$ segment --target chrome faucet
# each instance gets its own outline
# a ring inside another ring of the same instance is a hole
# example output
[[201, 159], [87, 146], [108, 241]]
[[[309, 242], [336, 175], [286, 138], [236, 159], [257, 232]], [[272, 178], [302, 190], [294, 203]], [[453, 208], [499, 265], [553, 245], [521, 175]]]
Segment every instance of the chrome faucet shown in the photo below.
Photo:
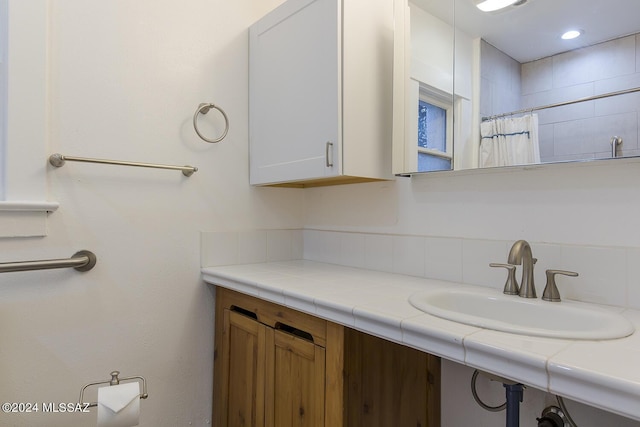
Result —
[[508, 257], [508, 263], [514, 265], [522, 265], [523, 269], [519, 292], [519, 296], [526, 298], [537, 298], [534, 281], [533, 269], [536, 259], [533, 258], [531, 248], [528, 242], [524, 240], [518, 240], [513, 245], [510, 250]]

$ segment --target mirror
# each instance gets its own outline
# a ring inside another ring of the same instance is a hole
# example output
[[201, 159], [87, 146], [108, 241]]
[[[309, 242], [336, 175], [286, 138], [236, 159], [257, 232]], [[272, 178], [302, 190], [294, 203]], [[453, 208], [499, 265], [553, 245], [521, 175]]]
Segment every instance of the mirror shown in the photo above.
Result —
[[[440, 170], [452, 170], [640, 156], [639, 130], [640, 94], [640, 0], [520, 0], [500, 10], [483, 13], [476, 5], [484, 0], [410, 0], [397, 8], [396, 56], [394, 67], [394, 174], [404, 174]], [[564, 41], [560, 35], [571, 28], [581, 32], [578, 38]]]

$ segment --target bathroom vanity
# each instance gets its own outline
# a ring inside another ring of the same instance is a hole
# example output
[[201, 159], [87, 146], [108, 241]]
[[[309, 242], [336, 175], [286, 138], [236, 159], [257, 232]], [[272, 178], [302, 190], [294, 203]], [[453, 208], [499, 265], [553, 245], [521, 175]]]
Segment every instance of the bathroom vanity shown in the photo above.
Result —
[[366, 334], [330, 321], [222, 287], [217, 287], [214, 365], [214, 426], [235, 426], [240, 425], [263, 426], [379, 426], [400, 425], [439, 426], [440, 358]]
[[[640, 421], [640, 371], [629, 368], [636, 366], [640, 349], [640, 335], [636, 333], [624, 338], [605, 340], [579, 340], [537, 337], [489, 330], [443, 319], [420, 311], [409, 303], [409, 297], [419, 292], [442, 289], [478, 289], [473, 286], [301, 260], [293, 261], [202, 268], [203, 278], [221, 293], [216, 302], [216, 347], [214, 405], [214, 417], [222, 417], [228, 407], [228, 397], [242, 381], [231, 380], [235, 368], [224, 367], [231, 357], [238, 363], [240, 357], [230, 352], [238, 347], [225, 342], [230, 329], [224, 330], [225, 318], [229, 329], [233, 317], [252, 326], [254, 332], [242, 332], [256, 349], [243, 348], [255, 355], [261, 345], [274, 346], [276, 333], [283, 340], [280, 348], [270, 351], [271, 355], [293, 353], [293, 345], [283, 344], [313, 338], [314, 355], [325, 354], [325, 373], [309, 369], [305, 378], [324, 375], [327, 393], [316, 392], [317, 408], [324, 406], [324, 425], [359, 425], [345, 422], [340, 414], [351, 413], [364, 415], [373, 407], [366, 400], [352, 401], [352, 390], [360, 400], [366, 391], [388, 392], [390, 387], [410, 387], [421, 392], [416, 401], [428, 417], [439, 413], [437, 356], [536, 388]], [[271, 373], [263, 379], [254, 376], [253, 381], [261, 388], [269, 377], [287, 381], [295, 378], [277, 356], [269, 356], [281, 365], [269, 368]], [[640, 326], [640, 312], [612, 307], [603, 308], [620, 312], [634, 324], [636, 331]], [[395, 351], [412, 362], [397, 363], [384, 361], [391, 351]], [[379, 383], [365, 385], [356, 378], [367, 376], [372, 372], [380, 375]], [[263, 393], [290, 405], [292, 401], [284, 391], [272, 392]], [[268, 400], [266, 396], [243, 404], [263, 407]], [[310, 334], [302, 339], [290, 328], [297, 328]], [[425, 360], [411, 354], [410, 348], [427, 355]], [[285, 410], [299, 413], [297, 403]], [[409, 366], [407, 376], [399, 367], [405, 363]], [[406, 382], [426, 374], [417, 384]], [[249, 358], [243, 367], [259, 363]], [[349, 375], [359, 371], [353, 384]], [[225, 425], [222, 418], [215, 418], [217, 425]], [[405, 396], [418, 396], [417, 391], [410, 391]], [[399, 407], [391, 405], [388, 410], [395, 413]], [[343, 384], [339, 373], [342, 368], [345, 373]], [[221, 288], [236, 291], [230, 294]], [[320, 334], [312, 325], [319, 325]], [[372, 344], [357, 344], [369, 340]]]

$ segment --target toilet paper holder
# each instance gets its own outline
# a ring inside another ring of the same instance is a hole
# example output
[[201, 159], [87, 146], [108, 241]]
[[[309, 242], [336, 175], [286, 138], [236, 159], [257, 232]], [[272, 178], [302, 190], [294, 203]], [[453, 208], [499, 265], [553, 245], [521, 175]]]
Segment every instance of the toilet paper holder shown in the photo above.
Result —
[[89, 387], [104, 384], [108, 384], [112, 386], [120, 384], [120, 382], [124, 381], [139, 380], [142, 382], [142, 392], [140, 395], [140, 399], [146, 399], [148, 396], [146, 382], [145, 378], [141, 376], [135, 376], [124, 378], [119, 378], [120, 371], [112, 371], [110, 374], [112, 379], [104, 381], [89, 383], [82, 387], [80, 394], [79, 400], [79, 404], [85, 407], [88, 405], [88, 407], [95, 407], [98, 405], [97, 402], [88, 403], [88, 404], [84, 402], [84, 391]]

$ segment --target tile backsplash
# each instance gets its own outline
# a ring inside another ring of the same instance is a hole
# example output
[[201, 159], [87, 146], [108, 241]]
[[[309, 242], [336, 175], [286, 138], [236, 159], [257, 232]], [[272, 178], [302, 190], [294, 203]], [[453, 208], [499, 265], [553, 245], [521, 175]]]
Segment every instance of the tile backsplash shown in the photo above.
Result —
[[244, 264], [301, 259], [303, 255], [303, 231], [299, 229], [279, 229], [275, 230], [265, 230], [206, 232], [201, 232], [201, 266], [217, 266], [239, 264]]
[[[513, 241], [437, 237], [426, 236], [335, 231], [311, 229], [292, 229], [288, 230], [264, 230], [233, 232], [203, 232], [201, 239], [201, 266], [214, 266], [302, 259], [385, 272], [437, 279], [502, 289], [507, 275], [505, 269], [488, 267], [490, 262], [505, 263]], [[558, 287], [563, 298], [608, 305], [640, 309], [640, 248], [591, 246], [530, 242], [534, 257], [538, 259], [534, 270], [537, 293], [541, 295], [545, 285], [547, 269], [560, 269], [578, 272], [578, 277], [557, 276]], [[518, 267], [516, 275], [520, 281], [522, 267]]]

